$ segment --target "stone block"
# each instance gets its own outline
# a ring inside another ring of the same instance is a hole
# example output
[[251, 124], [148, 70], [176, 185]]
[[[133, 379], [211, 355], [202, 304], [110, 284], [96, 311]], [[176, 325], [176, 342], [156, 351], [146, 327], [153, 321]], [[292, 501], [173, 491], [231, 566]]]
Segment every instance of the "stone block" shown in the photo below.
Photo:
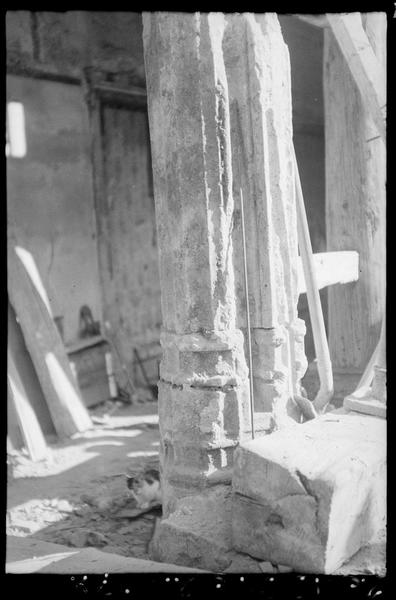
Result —
[[156, 560], [218, 572], [222, 571], [229, 566], [235, 556], [230, 554], [231, 548], [231, 486], [219, 485], [198, 495], [186, 497], [176, 502], [176, 509], [165, 519], [158, 524], [151, 545], [151, 559]]
[[163, 358], [161, 364], [161, 379], [177, 385], [185, 384], [206, 387], [218, 387], [236, 385], [247, 378], [248, 374], [243, 352], [243, 345], [244, 341], [242, 332], [237, 329], [230, 329], [223, 331], [206, 331], [199, 333], [193, 333], [181, 335], [165, 332], [161, 333], [161, 344], [163, 351]]
[[323, 415], [313, 420], [240, 445], [234, 455], [232, 519], [233, 543], [235, 549], [261, 559], [288, 566], [300, 572], [330, 573], [337, 569], [383, 528], [386, 518], [386, 424], [384, 420], [366, 415], [340, 410]]
[[268, 563], [261, 563], [247, 555], [234, 552], [231, 564], [224, 570], [224, 573], [252, 573], [256, 574], [266, 572], [275, 572], [275, 569], [271, 570], [265, 570], [268, 568], [261, 566]]
[[261, 572], [266, 573], [278, 573], [277, 568], [268, 561], [262, 561], [264, 562], [259, 562], [259, 564]]

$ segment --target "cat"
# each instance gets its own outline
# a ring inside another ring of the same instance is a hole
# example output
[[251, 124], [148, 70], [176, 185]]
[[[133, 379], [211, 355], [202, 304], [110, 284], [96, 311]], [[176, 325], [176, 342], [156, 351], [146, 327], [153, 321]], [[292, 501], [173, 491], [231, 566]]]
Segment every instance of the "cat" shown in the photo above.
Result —
[[151, 469], [146, 469], [141, 475], [133, 477], [127, 477], [127, 486], [131, 491], [132, 495], [136, 501], [138, 508], [145, 509], [156, 506], [162, 505], [161, 487], [159, 475], [158, 471]]

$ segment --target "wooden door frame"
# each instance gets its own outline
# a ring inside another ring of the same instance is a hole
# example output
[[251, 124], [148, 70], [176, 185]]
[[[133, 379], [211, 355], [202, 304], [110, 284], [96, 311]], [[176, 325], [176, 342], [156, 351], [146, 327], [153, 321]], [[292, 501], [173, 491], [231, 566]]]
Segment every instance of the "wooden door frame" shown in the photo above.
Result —
[[[104, 327], [105, 322], [106, 308], [105, 291], [106, 285], [105, 274], [108, 268], [109, 259], [107, 255], [110, 247], [105, 221], [99, 217], [103, 213], [106, 202], [103, 147], [103, 128], [102, 111], [105, 106], [124, 108], [147, 112], [147, 98], [146, 89], [142, 87], [131, 86], [127, 88], [121, 88], [103, 81], [94, 71], [86, 71], [82, 84], [84, 88], [89, 120], [93, 186], [95, 233], [99, 272], [99, 281], [101, 293], [101, 321]], [[119, 362], [118, 357], [113, 354], [114, 365]], [[101, 332], [106, 339], [108, 336], [105, 330]], [[120, 368], [116, 369], [120, 374]]]

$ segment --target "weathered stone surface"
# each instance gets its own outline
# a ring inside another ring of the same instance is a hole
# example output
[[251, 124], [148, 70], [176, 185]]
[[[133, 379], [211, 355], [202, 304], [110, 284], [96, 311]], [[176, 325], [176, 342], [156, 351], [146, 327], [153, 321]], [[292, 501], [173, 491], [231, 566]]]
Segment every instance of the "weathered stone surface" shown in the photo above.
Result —
[[252, 441], [243, 443], [236, 451], [234, 459], [233, 486], [234, 491], [232, 524], [234, 548], [259, 558], [292, 567], [298, 571], [331, 573], [369, 541], [384, 526], [386, 511], [386, 425], [383, 419], [342, 411], [327, 414], [307, 423]]
[[286, 565], [277, 565], [277, 572], [282, 573], [288, 573], [293, 571], [294, 570], [290, 567]]
[[263, 561], [265, 562], [259, 562], [259, 564], [260, 568], [263, 573], [277, 573], [277, 568], [268, 561]]
[[387, 556], [386, 549], [386, 530], [384, 529], [368, 544], [362, 548], [345, 563], [334, 572], [335, 575], [361, 575], [366, 574], [384, 576], [386, 575], [386, 560]]
[[158, 524], [151, 546], [151, 555], [153, 559], [218, 572], [228, 568], [235, 556], [230, 556], [231, 546], [231, 487], [220, 485], [199, 495], [185, 497], [177, 502], [176, 508], [168, 518], [164, 519]]
[[235, 310], [231, 231], [233, 210], [228, 94], [221, 47], [225, 17], [219, 14], [145, 13], [143, 17], [145, 58], [158, 237], [164, 327], [166, 331], [183, 334], [203, 330], [224, 330], [235, 326]]
[[256, 574], [265, 572], [267, 573], [275, 571], [270, 564], [271, 570], [268, 568], [266, 563], [262, 563], [246, 555], [234, 552], [230, 554], [234, 556], [231, 563], [224, 571], [224, 573], [252, 573]]
[[250, 429], [248, 375], [243, 348], [243, 336], [236, 326], [236, 314], [232, 236], [234, 205], [232, 190], [232, 176], [228, 87], [221, 48], [226, 18], [222, 14], [148, 13], [143, 15], [144, 45], [158, 238], [163, 319], [161, 381], [159, 388], [159, 405], [161, 444], [161, 463], [164, 515], [169, 514], [176, 499], [200, 490], [211, 483], [230, 478], [234, 447]]
[[248, 374], [246, 364], [241, 350], [243, 346], [243, 335], [241, 331], [229, 329], [225, 331], [217, 331], [180, 335], [163, 332], [161, 336], [161, 344], [164, 351], [164, 358], [161, 364], [161, 378], [175, 385], [182, 385], [187, 384], [193, 386], [212, 387], [235, 386], [244, 382]]
[[[257, 410], [272, 411], [276, 399], [275, 420], [282, 419], [282, 412], [287, 413], [286, 405], [294, 390], [299, 391], [300, 380], [307, 367], [303, 344], [305, 328], [297, 318], [297, 236], [294, 181], [292, 159], [292, 122], [289, 53], [283, 39], [276, 13], [227, 15], [223, 47], [230, 101], [231, 135], [234, 199], [239, 198], [241, 187], [244, 193], [250, 313], [252, 327], [255, 406]], [[240, 207], [236, 199], [234, 237], [236, 271], [235, 280], [237, 300], [237, 325], [245, 330], [246, 319]]]

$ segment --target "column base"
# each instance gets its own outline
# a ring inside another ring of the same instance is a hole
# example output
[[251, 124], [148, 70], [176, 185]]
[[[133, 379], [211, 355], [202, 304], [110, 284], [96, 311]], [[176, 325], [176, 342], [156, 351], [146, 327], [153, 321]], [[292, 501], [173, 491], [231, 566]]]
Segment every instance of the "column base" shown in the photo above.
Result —
[[270, 569], [260, 561], [232, 549], [231, 538], [231, 499], [232, 489], [230, 485], [219, 485], [211, 489], [205, 490], [202, 494], [183, 498], [177, 501], [177, 507], [166, 519], [162, 519], [158, 524], [151, 542], [149, 552], [151, 558], [161, 562], [169, 562], [172, 558], [172, 564], [180, 565], [217, 573], [250, 573], [277, 572], [276, 567]]
[[177, 501], [175, 510], [158, 524], [150, 548], [150, 556], [157, 560], [187, 566], [191, 566], [215, 572], [221, 572], [231, 564], [232, 559], [229, 555], [231, 548], [231, 485], [220, 485], [210, 489], [206, 490], [199, 495], [185, 497]]

